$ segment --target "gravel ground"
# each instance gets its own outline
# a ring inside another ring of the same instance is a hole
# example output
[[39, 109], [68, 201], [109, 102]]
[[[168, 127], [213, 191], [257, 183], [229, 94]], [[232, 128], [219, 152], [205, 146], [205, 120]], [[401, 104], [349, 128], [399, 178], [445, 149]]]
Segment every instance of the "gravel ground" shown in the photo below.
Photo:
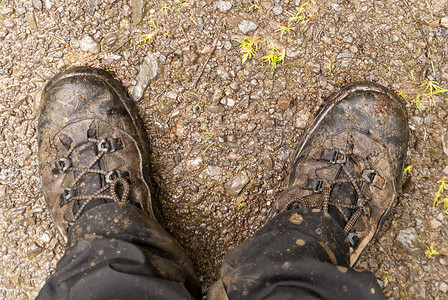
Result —
[[[205, 290], [215, 279], [224, 254], [256, 231], [263, 223], [268, 210], [284, 188], [289, 156], [313, 115], [325, 98], [345, 83], [360, 80], [376, 81], [400, 93], [408, 102], [411, 132], [408, 163], [412, 168], [396, 206], [378, 238], [364, 256], [358, 268], [374, 271], [388, 299], [448, 299], [448, 217], [442, 205], [433, 206], [433, 199], [439, 185], [437, 181], [448, 175], [448, 92], [430, 96], [422, 84], [430, 80], [436, 81], [443, 87], [448, 87], [448, 31], [447, 27], [448, 4], [446, 0], [385, 1], [363, 0], [319, 0], [304, 7], [304, 12], [318, 12], [305, 15], [306, 24], [292, 22], [282, 37], [278, 26], [288, 26], [288, 18], [297, 16], [302, 0], [266, 1], [70, 0], [2, 0], [0, 4], [0, 223], [0, 297], [4, 299], [33, 299], [55, 267], [64, 250], [53, 226], [41, 192], [37, 165], [36, 118], [42, 87], [53, 75], [72, 66], [84, 64], [108, 69], [130, 90], [138, 105], [151, 141], [155, 191], [163, 216], [162, 223], [187, 250], [193, 259]], [[239, 46], [245, 34], [260, 44], [256, 56], [243, 64]], [[286, 54], [285, 62], [273, 70], [262, 59], [273, 46]], [[425, 253], [429, 246], [439, 253], [431, 256]], [[423, 102], [417, 107], [415, 98]]]

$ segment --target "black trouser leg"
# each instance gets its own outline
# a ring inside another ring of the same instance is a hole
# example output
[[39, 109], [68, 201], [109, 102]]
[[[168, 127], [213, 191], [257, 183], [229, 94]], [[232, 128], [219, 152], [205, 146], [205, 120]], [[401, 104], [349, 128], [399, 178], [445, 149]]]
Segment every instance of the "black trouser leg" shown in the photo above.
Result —
[[209, 290], [208, 299], [260, 299], [266, 298], [279, 299], [384, 299], [384, 296], [373, 274], [369, 272], [358, 272], [349, 267], [349, 246], [342, 229], [329, 215], [319, 210], [286, 210], [271, 220], [252, 237], [247, 240], [228, 254], [223, 264], [218, 282]]
[[121, 203], [111, 203], [98, 206], [86, 212], [70, 229], [68, 247], [63, 257], [58, 264], [56, 272], [50, 277], [38, 295], [38, 299], [187, 299], [200, 297], [200, 287], [191, 262], [182, 249], [164, 229], [155, 221], [133, 206]]

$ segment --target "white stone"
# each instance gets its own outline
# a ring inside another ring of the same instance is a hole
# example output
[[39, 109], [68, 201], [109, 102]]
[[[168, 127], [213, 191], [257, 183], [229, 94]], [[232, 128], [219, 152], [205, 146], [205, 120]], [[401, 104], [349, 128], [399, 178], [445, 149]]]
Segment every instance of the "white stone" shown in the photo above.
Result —
[[252, 31], [256, 30], [258, 28], [258, 24], [253, 21], [249, 20], [243, 20], [238, 26], [239, 29], [243, 34], [247, 34]]
[[227, 98], [227, 100], [226, 105], [230, 107], [234, 107], [235, 105], [235, 100], [231, 98]]
[[100, 52], [100, 47], [99, 43], [94, 40], [93, 38], [88, 35], [87, 35], [83, 37], [80, 42], [80, 47], [82, 51], [91, 53], [96, 54]]
[[448, 155], [448, 133], [444, 133], [446, 134], [442, 134], [441, 138], [442, 142], [443, 150], [446, 155]]
[[51, 9], [52, 5], [51, 1], [49, 0], [45, 0], [44, 5], [46, 9]]
[[41, 241], [45, 243], [49, 243], [51, 239], [48, 233], [43, 233], [40, 238]]
[[444, 173], [448, 175], [448, 166], [446, 166], [443, 170]]
[[278, 5], [274, 6], [273, 10], [272, 10], [274, 14], [274, 15], [278, 16], [278, 15], [282, 14], [283, 10], [282, 6]]
[[216, 6], [221, 12], [226, 13], [230, 10], [232, 6], [231, 2], [227, 1], [218, 1], [214, 3], [216, 3]]
[[434, 219], [431, 219], [429, 222], [429, 224], [432, 229], [436, 229], [440, 227], [442, 225], [441, 222], [438, 221]]
[[310, 112], [306, 111], [303, 111], [301, 114], [300, 112], [296, 118], [295, 123], [296, 127], [300, 129], [304, 129], [308, 123], [311, 117], [311, 116]]
[[440, 23], [442, 27], [448, 28], [448, 17], [445, 17], [441, 19]]
[[8, 20], [4, 20], [3, 22], [3, 26], [7, 28], [11, 28], [15, 26], [15, 23], [12, 21]]
[[149, 81], [154, 79], [158, 76], [159, 68], [157, 60], [153, 53], [149, 52], [145, 58], [140, 68], [139, 74], [137, 76], [137, 83], [134, 87], [131, 92], [133, 98], [137, 101], [141, 99], [149, 83]]
[[140, 23], [143, 17], [145, 2], [144, 0], [130, 0], [129, 4], [130, 4], [132, 11], [132, 17], [134, 24], [136, 24]]
[[219, 180], [223, 173], [223, 171], [220, 167], [216, 166], [215, 166], [209, 165], [211, 166], [207, 166], [206, 171], [207, 175], [212, 179], [217, 180]]
[[199, 169], [202, 164], [203, 160], [201, 156], [199, 156], [191, 160], [187, 161], [186, 166], [186, 170], [189, 172]]
[[441, 292], [446, 294], [448, 291], [448, 285], [446, 283], [442, 282], [439, 287], [439, 289]]
[[237, 175], [231, 179], [225, 184], [224, 183], [224, 187], [229, 195], [236, 197], [247, 184], [250, 180], [250, 179], [245, 172], [242, 172]]

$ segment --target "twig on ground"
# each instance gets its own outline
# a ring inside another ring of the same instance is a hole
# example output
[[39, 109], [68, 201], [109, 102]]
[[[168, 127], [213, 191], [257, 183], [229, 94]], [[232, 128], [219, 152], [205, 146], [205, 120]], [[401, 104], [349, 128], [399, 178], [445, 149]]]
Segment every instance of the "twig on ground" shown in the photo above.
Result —
[[435, 77], [436, 74], [434, 64], [434, 63], [431, 56], [431, 51], [429, 45], [429, 43], [426, 37], [425, 33], [422, 28], [420, 24], [412, 10], [407, 0], [403, 0], [403, 1], [407, 7], [417, 25], [418, 28], [421, 33], [423, 38], [425, 42], [426, 47], [426, 56], [429, 60], [431, 64], [432, 70]]
[[216, 141], [212, 143], [200, 154], [203, 155], [204, 155], [210, 147], [216, 143], [218, 141]]
[[214, 53], [216, 49], [218, 41], [220, 37], [220, 32], [218, 32], [213, 44], [211, 51], [207, 59], [204, 63], [202, 68], [198, 76], [193, 85], [193, 89], [194, 87], [195, 89], [198, 82], [203, 74], [204, 70], [205, 70], [206, 66]]
[[406, 290], [403, 284], [400, 285], [403, 291], [404, 291], [405, 297], [406, 298], [408, 298], [408, 295]]
[[158, 102], [156, 101], [164, 94], [167, 89], [166, 87], [160, 94], [155, 97], [157, 98], [154, 98], [154, 102]]

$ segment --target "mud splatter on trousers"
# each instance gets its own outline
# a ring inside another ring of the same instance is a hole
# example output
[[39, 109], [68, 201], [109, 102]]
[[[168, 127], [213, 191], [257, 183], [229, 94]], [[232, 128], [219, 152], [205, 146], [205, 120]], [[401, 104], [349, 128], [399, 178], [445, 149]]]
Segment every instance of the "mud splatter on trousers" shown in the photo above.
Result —
[[[56, 272], [46, 282], [37, 299], [183, 299], [200, 298], [200, 286], [191, 262], [184, 251], [160, 225], [133, 206], [120, 203], [111, 203], [96, 207], [86, 212], [69, 230], [69, 241], [66, 252], [58, 264]], [[224, 260], [219, 279], [209, 290], [207, 299], [259, 299], [263, 298], [282, 299], [385, 299], [383, 294], [371, 272], [358, 272], [349, 267], [349, 245], [342, 230], [333, 219], [323, 212], [303, 209], [282, 212], [270, 221], [253, 236], [231, 251]]]

